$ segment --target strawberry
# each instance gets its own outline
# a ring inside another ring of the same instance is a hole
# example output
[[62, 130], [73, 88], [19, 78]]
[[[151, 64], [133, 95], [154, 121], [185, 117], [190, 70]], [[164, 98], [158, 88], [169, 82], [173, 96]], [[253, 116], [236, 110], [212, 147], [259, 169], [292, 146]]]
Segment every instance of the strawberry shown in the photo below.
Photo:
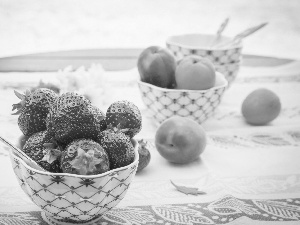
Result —
[[59, 159], [61, 154], [62, 148], [61, 146], [57, 145], [47, 131], [42, 131], [36, 133], [29, 137], [22, 149], [26, 155], [27, 155], [31, 158], [47, 171], [57, 173], [61, 172]]
[[148, 142], [142, 139], [138, 141], [139, 145], [138, 149], [139, 157], [139, 161], [137, 171], [138, 172], [142, 170], [146, 167], [147, 167], [150, 161], [151, 157], [150, 150], [149, 152]]
[[130, 138], [122, 132], [119, 128], [120, 127], [115, 128], [110, 125], [109, 125], [107, 129], [99, 133], [98, 138], [98, 142], [106, 151], [108, 155], [110, 163], [111, 169], [113, 169], [121, 167], [128, 165], [134, 161], [134, 157], [135, 157], [133, 144], [131, 142]]
[[98, 133], [106, 128], [105, 118], [105, 114], [98, 108], [92, 105], [90, 101], [83, 96], [76, 93], [69, 92], [63, 94], [57, 98], [53, 105], [47, 118], [47, 127], [49, 131], [54, 137], [58, 142], [66, 145], [73, 141], [73, 140], [83, 138], [96, 140]]
[[18, 120], [18, 125], [20, 129], [25, 136], [30, 136], [37, 132], [46, 130], [46, 117], [49, 112], [51, 104], [54, 102], [58, 95], [53, 91], [49, 89], [45, 88], [40, 88], [31, 92], [27, 90], [24, 95], [19, 93], [20, 92], [15, 91], [16, 96], [22, 100], [17, 104], [13, 104], [13, 111], [17, 108], [17, 112], [12, 115], [19, 115]]
[[54, 84], [50, 83], [46, 83], [41, 80], [38, 85], [32, 88], [31, 87], [31, 91], [33, 91], [39, 88], [47, 88], [54, 91], [55, 93], [59, 94], [60, 92], [60, 88], [58, 87]]
[[62, 155], [61, 160], [61, 167], [64, 173], [69, 173], [83, 175], [94, 175], [103, 173], [109, 170], [110, 168], [108, 156], [105, 150], [101, 146], [100, 144], [92, 140], [88, 139], [77, 139], [70, 143], [66, 148]]
[[18, 139], [17, 143], [17, 147], [21, 149], [23, 149], [23, 147], [28, 139], [29, 139], [30, 136], [21, 135]]
[[127, 135], [131, 138], [132, 138], [138, 133], [139, 133], [142, 128], [142, 118], [141, 113], [137, 106], [135, 105], [131, 102], [124, 100], [122, 101], [118, 101], [111, 104], [107, 110], [106, 115], [106, 124], [115, 127], [119, 126], [120, 129]]

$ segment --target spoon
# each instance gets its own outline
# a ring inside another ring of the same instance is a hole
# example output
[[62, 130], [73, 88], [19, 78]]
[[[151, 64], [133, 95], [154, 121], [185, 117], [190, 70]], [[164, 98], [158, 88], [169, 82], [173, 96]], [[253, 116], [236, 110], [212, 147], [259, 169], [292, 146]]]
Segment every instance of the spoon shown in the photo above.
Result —
[[12, 144], [11, 143], [1, 136], [0, 137], [0, 141], [1, 141], [8, 146], [12, 150], [13, 154], [22, 159], [25, 163], [31, 167], [40, 171], [46, 171], [33, 160], [29, 157], [20, 149]]
[[269, 23], [262, 23], [262, 24], [249, 28], [238, 34], [231, 40], [226, 42], [221, 43], [213, 47], [216, 48], [220, 48], [240, 43], [244, 38], [250, 35], [267, 25]]
[[227, 26], [229, 21], [229, 18], [226, 18], [220, 26], [217, 32], [215, 37], [212, 42], [211, 45], [212, 46], [219, 42], [221, 35]]

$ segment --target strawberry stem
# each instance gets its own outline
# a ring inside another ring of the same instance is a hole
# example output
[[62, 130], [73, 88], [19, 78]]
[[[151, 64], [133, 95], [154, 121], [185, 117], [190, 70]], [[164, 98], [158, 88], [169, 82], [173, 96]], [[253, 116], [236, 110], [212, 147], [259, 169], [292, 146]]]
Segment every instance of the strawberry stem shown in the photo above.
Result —
[[99, 164], [102, 160], [95, 157], [94, 158], [95, 150], [92, 150], [92, 149], [87, 152], [86, 152], [82, 149], [79, 147], [77, 150], [78, 154], [73, 161], [70, 162], [70, 163], [73, 167], [73, 168], [77, 169], [80, 175], [85, 175], [89, 173], [93, 173], [96, 169], [95, 165]]
[[28, 90], [26, 90], [25, 95], [20, 93], [15, 90], [14, 91], [15, 95], [20, 99], [22, 100], [19, 103], [15, 104], [12, 105], [13, 108], [12, 109], [13, 112], [16, 108], [17, 110], [17, 112], [11, 114], [14, 115], [18, 115], [20, 114], [22, 109], [25, 105], [26, 98], [30, 93], [30, 91]]
[[42, 160], [40, 161], [45, 161], [51, 164], [57, 159], [61, 156], [62, 152], [59, 146], [56, 145], [58, 144], [52, 143], [44, 143], [43, 145], [45, 149], [43, 151], [44, 156]]

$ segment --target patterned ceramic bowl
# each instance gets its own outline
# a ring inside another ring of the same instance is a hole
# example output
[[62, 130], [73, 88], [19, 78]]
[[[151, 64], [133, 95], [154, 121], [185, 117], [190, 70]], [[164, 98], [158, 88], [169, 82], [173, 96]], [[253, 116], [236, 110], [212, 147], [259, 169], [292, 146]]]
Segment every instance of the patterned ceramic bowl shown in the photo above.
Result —
[[[236, 63], [240, 61], [242, 57], [241, 53], [242, 49], [242, 43], [228, 46], [221, 48], [214, 48], [212, 45], [215, 35], [205, 34], [186, 34], [184, 35], [172, 36], [167, 39], [166, 44], [167, 48], [174, 54], [177, 60], [179, 60], [189, 55], [198, 55], [209, 59], [215, 64], [219, 64], [219, 65], [231, 63]], [[219, 42], [227, 42], [233, 38], [222, 36]]]
[[190, 118], [196, 121], [200, 124], [212, 116], [216, 108], [220, 103], [223, 95], [227, 87], [228, 83], [223, 74], [216, 72], [216, 82], [215, 86], [207, 90], [191, 90], [169, 89], [158, 87], [138, 80], [138, 85], [141, 95], [142, 99], [144, 103], [147, 107], [150, 114], [155, 120], [159, 124], [169, 117], [176, 115]]
[[136, 172], [139, 159], [138, 148], [138, 144], [136, 140], [132, 139], [135, 149], [135, 161], [127, 166], [115, 169], [102, 174], [96, 175], [86, 176], [61, 173], [54, 173], [39, 171], [30, 167], [21, 159], [10, 152], [10, 156], [14, 172], [23, 191], [30, 197], [33, 202], [43, 210], [42, 215], [45, 221], [51, 224], [91, 224], [100, 219], [103, 214], [111, 209], [119, 203], [124, 197]]
[[221, 73], [225, 76], [225, 78], [228, 82], [228, 89], [235, 80], [238, 74], [240, 67], [241, 62], [236, 62], [238, 63], [231, 63], [220, 65], [213, 65], [215, 66], [215, 70]]

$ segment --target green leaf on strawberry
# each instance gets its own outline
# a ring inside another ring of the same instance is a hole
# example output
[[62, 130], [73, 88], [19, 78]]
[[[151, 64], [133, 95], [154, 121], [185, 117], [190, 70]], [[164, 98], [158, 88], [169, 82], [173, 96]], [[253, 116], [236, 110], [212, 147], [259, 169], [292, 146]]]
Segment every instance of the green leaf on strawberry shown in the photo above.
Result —
[[81, 148], [79, 147], [77, 150], [78, 154], [75, 159], [70, 162], [71, 165], [79, 171], [79, 174], [84, 175], [90, 173], [91, 173], [96, 170], [96, 165], [102, 163], [100, 162], [104, 161], [95, 157], [94, 158], [95, 150], [91, 149], [86, 152]]
[[43, 151], [44, 156], [41, 160], [41, 161], [45, 161], [49, 163], [50, 164], [51, 164], [56, 160], [58, 160], [62, 153], [62, 150], [60, 149], [56, 149], [55, 144], [51, 143], [45, 143], [44, 145], [45, 149]]
[[107, 153], [102, 146], [98, 143], [90, 139], [76, 139], [67, 146], [64, 151], [61, 158], [61, 167], [64, 173], [69, 173], [83, 175], [88, 175], [104, 173], [110, 169], [110, 165]]

